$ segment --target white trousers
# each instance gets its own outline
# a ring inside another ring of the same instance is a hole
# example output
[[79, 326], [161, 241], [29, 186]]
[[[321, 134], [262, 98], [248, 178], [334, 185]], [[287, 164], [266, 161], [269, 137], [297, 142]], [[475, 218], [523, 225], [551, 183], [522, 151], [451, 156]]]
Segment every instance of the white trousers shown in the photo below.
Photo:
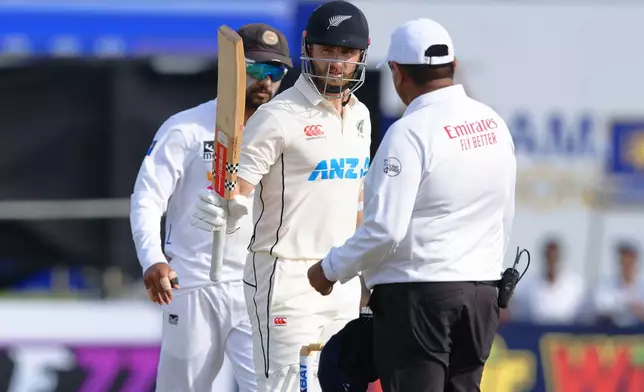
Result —
[[[359, 312], [361, 288], [359, 278], [355, 278], [343, 285], [337, 283], [329, 296], [322, 296], [309, 285], [307, 275], [308, 269], [315, 261], [296, 261], [276, 259], [267, 254], [251, 252], [247, 260], [244, 276], [245, 287], [244, 291], [249, 315], [252, 326], [254, 360], [257, 378], [258, 392], [299, 392], [299, 351], [301, 346], [313, 343], [324, 343], [351, 320], [359, 317]], [[309, 376], [309, 391], [320, 391], [316, 375], [317, 368], [315, 355]]]
[[[257, 391], [252, 352], [251, 328], [243, 296], [242, 281], [221, 283], [184, 292], [179, 291], [171, 303], [163, 308], [162, 342], [158, 370], [156, 392], [244, 392], [253, 392]], [[229, 361], [234, 380], [226, 373], [221, 373], [225, 358]]]

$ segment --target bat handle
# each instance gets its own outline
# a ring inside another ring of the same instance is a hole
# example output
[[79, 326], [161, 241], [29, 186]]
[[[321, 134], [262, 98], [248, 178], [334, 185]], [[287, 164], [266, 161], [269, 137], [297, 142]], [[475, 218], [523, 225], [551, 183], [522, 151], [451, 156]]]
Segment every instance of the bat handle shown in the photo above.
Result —
[[224, 254], [224, 247], [226, 234], [226, 226], [224, 225], [220, 230], [213, 232], [213, 236], [212, 253], [210, 273], [210, 278], [212, 282], [217, 283], [221, 281], [222, 275], [222, 270]]
[[323, 345], [319, 343], [314, 343], [312, 344], [305, 345], [300, 348], [300, 355], [299, 378], [300, 392], [309, 392], [309, 386], [311, 373], [310, 370], [310, 358], [312, 353], [318, 351], [322, 351]]

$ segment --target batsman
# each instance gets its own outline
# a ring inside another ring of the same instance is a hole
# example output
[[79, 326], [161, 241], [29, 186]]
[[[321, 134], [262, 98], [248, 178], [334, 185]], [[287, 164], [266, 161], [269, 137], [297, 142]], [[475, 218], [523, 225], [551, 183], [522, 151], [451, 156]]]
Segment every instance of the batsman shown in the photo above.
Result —
[[[216, 284], [209, 279], [213, 235], [193, 230], [193, 205], [197, 193], [206, 191], [212, 183], [213, 138], [218, 104], [225, 105], [218, 98], [173, 115], [158, 130], [140, 168], [131, 201], [131, 222], [133, 238], [144, 274], [145, 285], [153, 301], [163, 306], [162, 340], [157, 379], [157, 392], [219, 392], [227, 390], [217, 380], [225, 353], [229, 360], [240, 392], [253, 392], [257, 391], [252, 352], [251, 325], [245, 308], [242, 279], [248, 244], [253, 228], [250, 217], [238, 221], [240, 229], [226, 234], [221, 279]], [[249, 116], [275, 96], [286, 73], [293, 65], [286, 38], [283, 33], [266, 24], [254, 23], [240, 27], [237, 31], [243, 42], [245, 51], [245, 114]], [[161, 218], [166, 212], [166, 237], [160, 238]], [[171, 287], [170, 279], [177, 274], [180, 286]]]
[[[236, 226], [243, 216], [234, 216], [235, 211], [252, 210], [254, 225], [244, 272], [244, 294], [252, 328], [255, 369], [260, 392], [299, 392], [299, 350], [302, 345], [325, 341], [359, 315], [361, 295], [366, 296], [358, 278], [344, 282], [323, 298], [308, 284], [307, 270], [326, 255], [332, 247], [342, 245], [354, 232], [361, 219], [362, 184], [370, 163], [370, 142], [371, 128], [369, 110], [353, 94], [364, 84], [369, 37], [368, 23], [363, 13], [352, 4], [344, 1], [330, 1], [318, 7], [309, 18], [302, 39], [302, 72], [295, 84], [258, 109], [248, 121], [243, 133], [235, 198], [226, 204], [213, 192], [195, 205], [196, 226], [207, 231], [221, 230], [221, 221], [226, 217], [228, 226]], [[310, 390], [320, 389], [312, 376]]]

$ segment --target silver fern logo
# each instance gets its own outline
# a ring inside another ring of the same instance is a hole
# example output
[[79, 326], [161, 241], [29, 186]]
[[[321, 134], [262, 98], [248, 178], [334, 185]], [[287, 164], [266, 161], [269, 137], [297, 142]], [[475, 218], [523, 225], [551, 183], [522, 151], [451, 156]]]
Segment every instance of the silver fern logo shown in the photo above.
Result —
[[328, 31], [331, 27], [336, 27], [346, 20], [350, 19], [353, 16], [349, 15], [337, 15], [330, 18], [329, 19], [329, 24], [327, 28]]

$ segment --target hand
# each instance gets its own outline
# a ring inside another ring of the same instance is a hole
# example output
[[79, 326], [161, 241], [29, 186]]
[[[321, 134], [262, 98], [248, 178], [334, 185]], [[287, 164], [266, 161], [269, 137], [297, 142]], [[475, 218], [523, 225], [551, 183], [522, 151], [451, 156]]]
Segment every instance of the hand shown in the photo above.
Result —
[[177, 274], [166, 262], [161, 262], [153, 265], [146, 270], [144, 274], [144, 284], [150, 300], [156, 303], [168, 305], [173, 298], [172, 290], [180, 288]]
[[240, 195], [235, 195], [232, 200], [227, 201], [221, 198], [217, 193], [212, 190], [205, 189], [199, 193], [199, 197], [194, 206], [194, 212], [192, 215], [191, 225], [199, 229], [209, 232], [220, 231], [225, 225], [227, 229], [227, 233], [231, 233], [237, 230], [239, 227], [238, 221], [249, 212], [249, 201], [247, 197]]
[[360, 275], [359, 277], [361, 285], [361, 291], [360, 308], [368, 307], [369, 300], [371, 295], [371, 290], [367, 288], [363, 275]]
[[307, 274], [310, 285], [317, 291], [324, 296], [329, 295], [332, 291], [335, 282], [328, 280], [325, 275], [321, 263], [323, 262], [320, 261], [315, 264], [309, 268]]

